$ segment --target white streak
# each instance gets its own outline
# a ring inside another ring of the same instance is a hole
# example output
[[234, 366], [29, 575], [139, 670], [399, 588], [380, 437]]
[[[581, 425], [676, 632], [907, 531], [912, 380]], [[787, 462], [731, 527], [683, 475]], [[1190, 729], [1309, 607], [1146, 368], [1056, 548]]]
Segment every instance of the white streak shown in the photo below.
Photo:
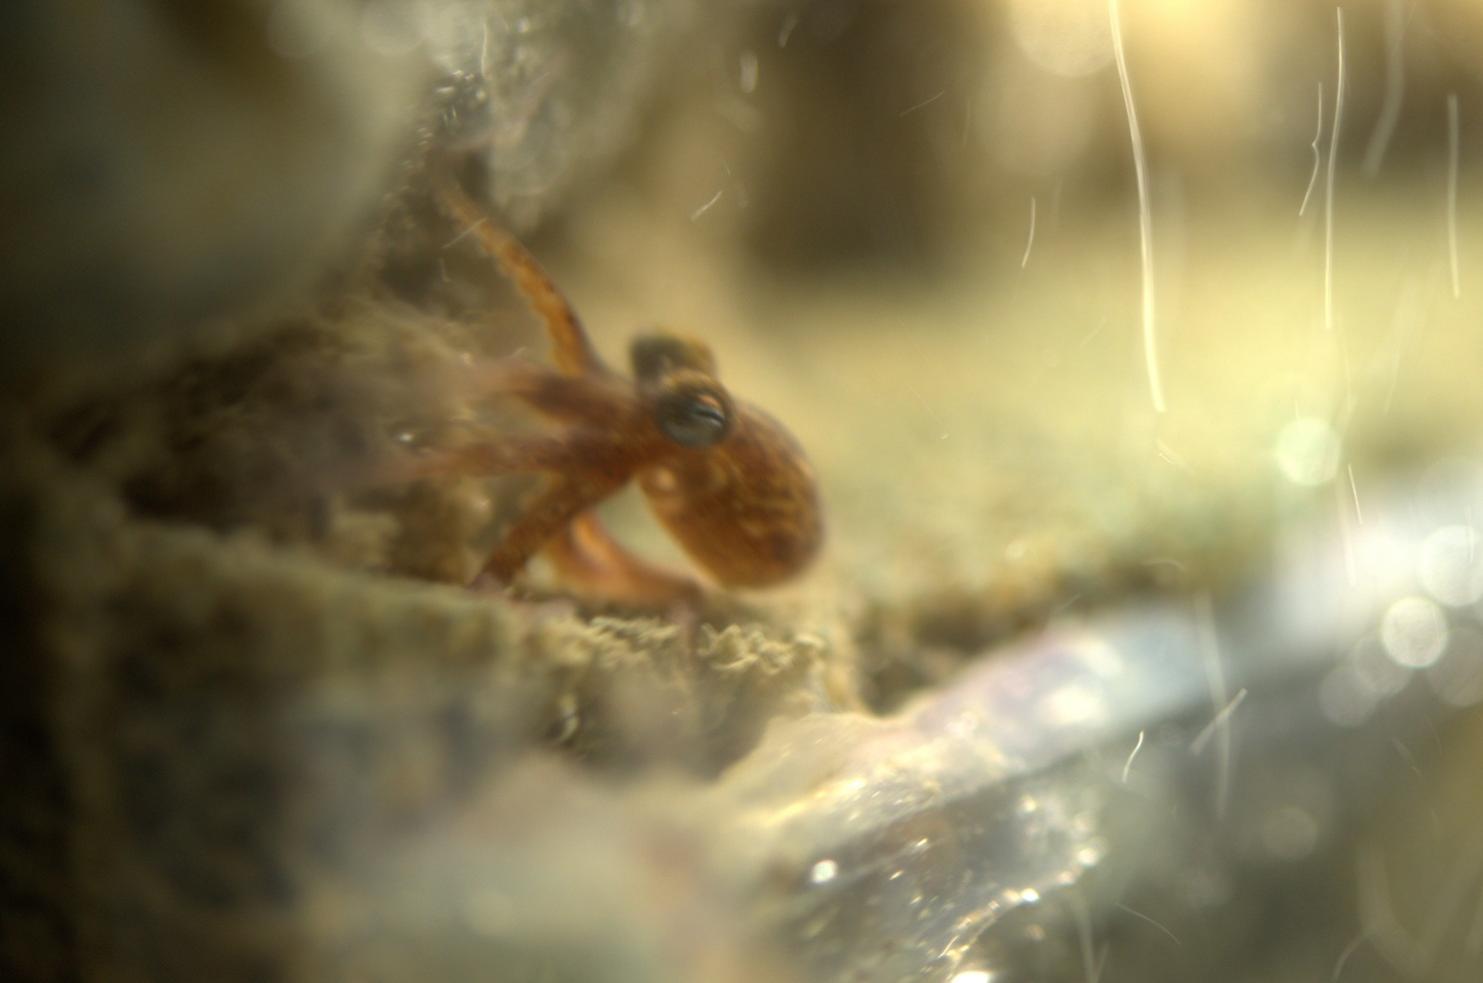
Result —
[[444, 250], [450, 249], [474, 233], [487, 223], [487, 219], [481, 218], [463, 230], [457, 235], [442, 246]]
[[932, 95], [910, 106], [899, 113], [899, 117], [904, 117], [934, 103], [940, 99], [946, 94], [947, 90], [943, 89]]
[[1079, 893], [1072, 892], [1068, 895], [1067, 902], [1071, 910], [1076, 926], [1083, 967], [1085, 983], [1096, 983], [1100, 978], [1102, 969], [1101, 960], [1096, 957], [1093, 935], [1093, 928], [1089, 909], [1086, 902]]
[[716, 192], [712, 197], [692, 212], [689, 217], [690, 221], [696, 221], [715, 206], [722, 199], [724, 192], [724, 188]]
[[1030, 200], [1030, 214], [1028, 235], [1021, 262], [1021, 270], [1025, 269], [1028, 263], [1035, 238], [1037, 210], [1036, 198], [1032, 196]]
[[1178, 946], [1183, 946], [1173, 932], [1161, 923], [1147, 915], [1121, 903], [1116, 903], [1115, 907], [1146, 922], [1159, 930]]
[[1341, 130], [1345, 83], [1345, 65], [1342, 8], [1336, 8], [1337, 73], [1334, 116], [1332, 126], [1327, 171], [1325, 213], [1324, 316], [1326, 331], [1333, 332], [1335, 327], [1333, 288], [1334, 206], [1337, 154]]
[[1230, 701], [1226, 703], [1191, 743], [1191, 751], [1196, 754], [1201, 753], [1219, 729], [1226, 725], [1237, 708], [1243, 703], [1248, 691], [1242, 687]]
[[1352, 463], [1346, 465], [1348, 478], [1354, 509], [1356, 519], [1359, 526], [1364, 526], [1364, 521], [1359, 499], [1355, 477]]
[[790, 12], [784, 19], [779, 31], [777, 39], [777, 46], [784, 49], [787, 45], [792, 33], [799, 23], [799, 15], [795, 12]]
[[738, 81], [740, 90], [745, 94], [752, 94], [755, 90], [758, 82], [759, 68], [759, 59], [755, 52], [746, 50], [739, 55], [738, 68], [739, 72]]
[[1457, 220], [1458, 171], [1459, 163], [1459, 114], [1457, 93], [1453, 91], [1448, 93], [1447, 104], [1449, 142], [1449, 161], [1447, 191], [1448, 223], [1448, 239], [1452, 294], [1454, 299], [1460, 298], [1460, 287]]
[[1405, 0], [1388, 0], [1385, 15], [1386, 52], [1385, 59], [1385, 91], [1380, 112], [1370, 139], [1362, 167], [1366, 176], [1372, 177], [1377, 174], [1394, 133], [1402, 105], [1405, 85], [1404, 66], [1404, 41], [1406, 22], [1404, 11]]
[[1321, 168], [1321, 150], [1319, 145], [1321, 140], [1324, 120], [1323, 113], [1323, 85], [1321, 81], [1317, 83], [1317, 119], [1314, 136], [1310, 146], [1313, 158], [1311, 175], [1298, 213], [1300, 217], [1305, 214]]
[[1188, 474], [1194, 474], [1193, 470], [1186, 460], [1171, 447], [1161, 439], [1155, 439], [1155, 451], [1162, 460]]
[[1126, 785], [1129, 779], [1130, 773], [1134, 760], [1144, 744], [1145, 736], [1145, 731], [1140, 730], [1134, 747], [1128, 757], [1123, 768], [1121, 779], [1122, 783]]
[[1217, 817], [1224, 817], [1229, 799], [1231, 785], [1232, 745], [1230, 723], [1231, 715], [1244, 699], [1247, 691], [1240, 690], [1234, 699], [1227, 700], [1227, 687], [1222, 664], [1212, 596], [1206, 592], [1196, 600], [1196, 612], [1199, 635], [1199, 645], [1204, 665], [1212, 706], [1220, 708], [1210, 723], [1195, 739], [1191, 746], [1192, 753], [1199, 754], [1212, 736], [1218, 736], [1216, 763], [1215, 809]]
[[1109, 13], [1114, 53], [1127, 117], [1135, 168], [1139, 205], [1140, 249], [1142, 289], [1142, 324], [1145, 360], [1153, 406], [1156, 412], [1165, 413], [1166, 407], [1157, 349], [1155, 315], [1155, 303], [1151, 217], [1146, 159], [1125, 57], [1118, 0], [1109, 0]]

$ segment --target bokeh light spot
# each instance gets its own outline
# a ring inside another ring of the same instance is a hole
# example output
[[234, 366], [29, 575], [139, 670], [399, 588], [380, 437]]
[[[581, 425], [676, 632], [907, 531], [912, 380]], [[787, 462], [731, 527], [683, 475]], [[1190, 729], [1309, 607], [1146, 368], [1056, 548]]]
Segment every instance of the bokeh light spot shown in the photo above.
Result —
[[1399, 599], [1383, 615], [1380, 632], [1381, 643], [1389, 657], [1399, 665], [1415, 668], [1424, 668], [1436, 663], [1447, 646], [1449, 631], [1446, 616], [1432, 600], [1418, 596]]

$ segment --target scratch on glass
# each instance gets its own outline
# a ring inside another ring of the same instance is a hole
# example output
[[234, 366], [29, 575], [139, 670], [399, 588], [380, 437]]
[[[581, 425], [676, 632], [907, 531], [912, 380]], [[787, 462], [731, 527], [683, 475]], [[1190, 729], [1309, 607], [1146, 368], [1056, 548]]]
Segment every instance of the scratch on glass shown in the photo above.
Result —
[[1151, 398], [1155, 411], [1162, 414], [1167, 411], [1157, 349], [1151, 213], [1146, 156], [1133, 97], [1123, 44], [1119, 0], [1108, 0], [1113, 47], [1128, 124], [1134, 162], [1139, 205], [1140, 250], [1142, 301], [1142, 328], [1145, 360]]
[[1452, 295], [1455, 300], [1460, 297], [1459, 255], [1458, 248], [1457, 211], [1459, 151], [1459, 113], [1457, 92], [1453, 91], [1447, 96], [1447, 109], [1449, 144], [1449, 159], [1447, 193], [1448, 223], [1448, 239]]
[[799, 15], [795, 12], [790, 12], [784, 19], [780, 27], [777, 39], [777, 46], [784, 49], [787, 45], [792, 33], [799, 23]]
[[724, 188], [716, 191], [712, 197], [693, 211], [691, 213], [689, 217], [691, 222], [696, 221], [715, 206], [720, 201], [724, 194]]
[[1196, 612], [1199, 635], [1199, 646], [1205, 670], [1212, 707], [1220, 708], [1210, 723], [1195, 739], [1190, 750], [1197, 755], [1213, 736], [1217, 739], [1216, 764], [1215, 810], [1217, 817], [1224, 817], [1228, 805], [1231, 785], [1232, 745], [1230, 723], [1231, 715], [1247, 695], [1244, 689], [1238, 692], [1233, 700], [1228, 697], [1226, 681], [1222, 663], [1212, 597], [1207, 591], [1196, 599]]
[[940, 99], [946, 94], [947, 90], [943, 89], [901, 111], [898, 115], [903, 117], [922, 109], [934, 103]]
[[1159, 930], [1177, 946], [1182, 947], [1182, 944], [1174, 933], [1164, 925], [1151, 917], [1122, 903], [1116, 903], [1115, 907], [1149, 924]]
[[1030, 202], [1029, 225], [1027, 240], [1023, 253], [1020, 266], [1022, 270], [1026, 268], [1029, 260], [1035, 239], [1037, 212], [1037, 204], [1035, 196], [1031, 196]]
[[1385, 90], [1380, 111], [1369, 141], [1362, 167], [1363, 174], [1373, 178], [1378, 172], [1393, 136], [1403, 102], [1405, 83], [1404, 44], [1406, 21], [1404, 8], [1408, 0], [1388, 0], [1385, 13]]
[[1345, 86], [1345, 52], [1342, 8], [1336, 8], [1336, 38], [1337, 58], [1335, 104], [1327, 166], [1325, 217], [1324, 317], [1326, 330], [1332, 334], [1335, 328], [1333, 285], [1334, 217], [1334, 198], [1336, 179], [1337, 155], [1341, 133]]
[[1140, 730], [1134, 747], [1125, 762], [1122, 772], [1121, 781], [1126, 785], [1129, 779], [1132, 766], [1137, 755], [1143, 746], [1145, 738], [1145, 730]]
[[1091, 917], [1086, 901], [1080, 894], [1073, 892], [1068, 895], [1067, 902], [1075, 921], [1086, 983], [1097, 983], [1101, 976], [1106, 949], [1099, 956], [1095, 950]]
[[1320, 147], [1324, 122], [1323, 107], [1323, 84], [1320, 80], [1316, 85], [1317, 95], [1317, 118], [1314, 136], [1310, 144], [1313, 160], [1309, 181], [1298, 213], [1300, 217], [1306, 213], [1322, 165], [1322, 153]]

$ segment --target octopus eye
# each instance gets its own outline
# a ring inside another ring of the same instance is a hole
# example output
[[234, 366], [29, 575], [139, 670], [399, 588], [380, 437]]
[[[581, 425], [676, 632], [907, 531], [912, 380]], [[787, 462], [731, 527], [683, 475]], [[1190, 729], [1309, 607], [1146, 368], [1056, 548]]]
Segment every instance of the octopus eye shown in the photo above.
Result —
[[731, 423], [728, 401], [720, 394], [710, 391], [691, 391], [670, 392], [660, 398], [657, 408], [657, 419], [660, 427], [669, 438], [684, 447], [699, 448], [713, 446], [725, 438], [730, 431]]

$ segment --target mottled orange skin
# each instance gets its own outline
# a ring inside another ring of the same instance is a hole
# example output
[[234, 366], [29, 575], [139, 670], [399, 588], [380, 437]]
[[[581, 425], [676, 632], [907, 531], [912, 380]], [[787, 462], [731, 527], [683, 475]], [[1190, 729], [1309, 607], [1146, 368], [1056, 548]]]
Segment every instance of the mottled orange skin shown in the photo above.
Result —
[[515, 239], [494, 225], [449, 172], [437, 181], [439, 199], [448, 212], [497, 261], [542, 318], [552, 341], [555, 370], [512, 358], [479, 369], [481, 389], [517, 398], [559, 426], [538, 436], [494, 436], [472, 445], [425, 456], [417, 473], [492, 474], [542, 471], [550, 481], [510, 525], [483, 565], [479, 580], [508, 584], [543, 550], [566, 583], [584, 593], [626, 603], [663, 604], [698, 596], [699, 588], [690, 578], [651, 565], [627, 552], [607, 534], [590, 510], [635, 479], [663, 525], [696, 564], [721, 586], [746, 588], [772, 586], [799, 574], [818, 553], [823, 541], [822, 510], [813, 473], [798, 443], [778, 422], [756, 408], [732, 399], [717, 378], [714, 358], [704, 343], [663, 332], [639, 338], [633, 345], [634, 377], [620, 375], [600, 360], [569, 303], [531, 255]]
[[784, 582], [805, 567], [818, 552], [823, 536], [820, 505], [812, 471], [800, 447], [781, 425], [761, 411], [741, 403], [735, 428], [726, 440], [712, 449], [675, 454], [636, 473], [638, 481], [660, 521], [699, 566], [725, 586], [762, 587]]

